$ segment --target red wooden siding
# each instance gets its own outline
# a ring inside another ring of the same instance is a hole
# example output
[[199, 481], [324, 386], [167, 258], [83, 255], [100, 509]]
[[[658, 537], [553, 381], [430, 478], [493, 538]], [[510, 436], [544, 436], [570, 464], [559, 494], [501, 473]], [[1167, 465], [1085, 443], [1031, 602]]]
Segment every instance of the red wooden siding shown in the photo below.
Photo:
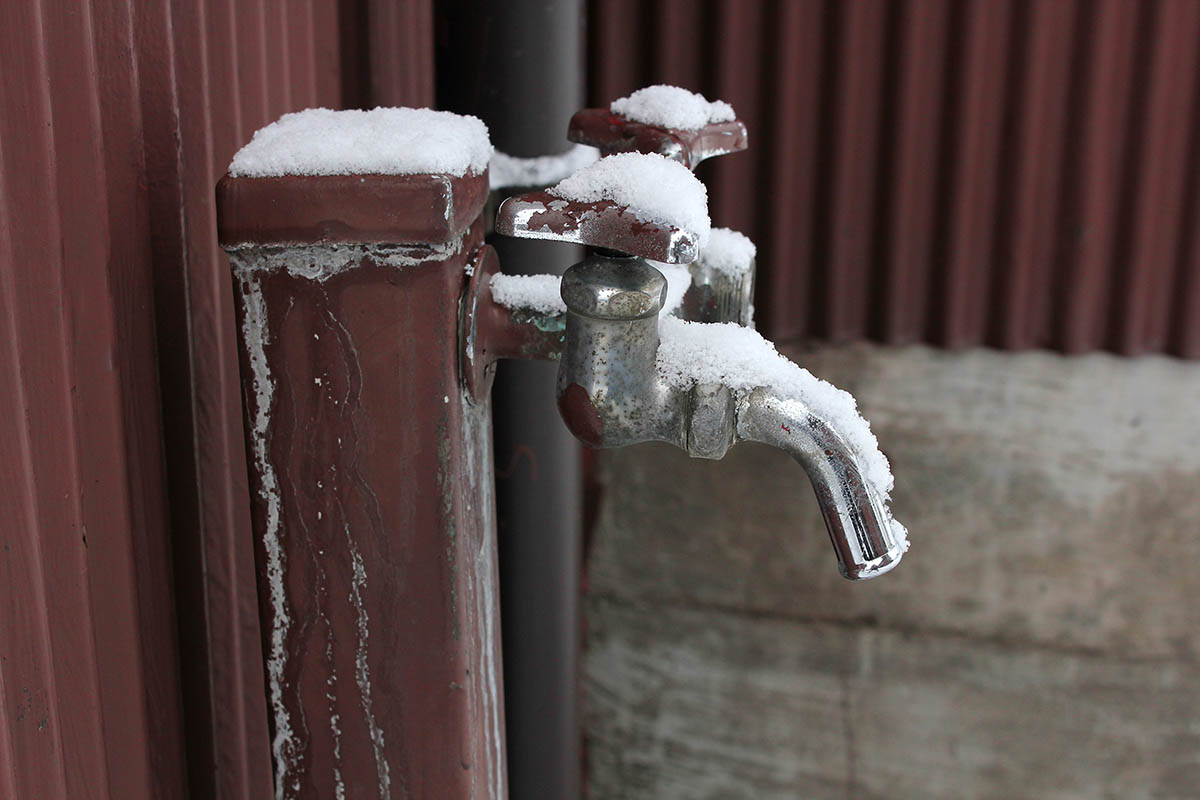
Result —
[[[285, 112], [313, 105], [428, 104], [433, 100], [430, 3], [320, 0], [94, 0], [24, 0], [0, 4], [0, 381], [0, 761], [0, 797], [184, 797], [242, 797], [270, 796], [271, 780], [229, 267], [216, 242], [213, 189], [234, 151], [258, 128]], [[396, 74], [372, 84], [369, 70], [375, 64]]]
[[649, 83], [673, 83], [731, 101], [751, 130], [751, 152], [704, 165], [714, 222], [748, 232], [760, 246], [758, 304], [763, 330], [773, 337], [869, 338], [891, 342], [925, 341], [948, 346], [1050, 347], [1070, 352], [1098, 349], [1200, 356], [1200, 4], [1190, 0], [987, 2], [852, 0], [662, 0], [652, 3], [620, 0], [590, 4], [590, 102], [600, 105]]

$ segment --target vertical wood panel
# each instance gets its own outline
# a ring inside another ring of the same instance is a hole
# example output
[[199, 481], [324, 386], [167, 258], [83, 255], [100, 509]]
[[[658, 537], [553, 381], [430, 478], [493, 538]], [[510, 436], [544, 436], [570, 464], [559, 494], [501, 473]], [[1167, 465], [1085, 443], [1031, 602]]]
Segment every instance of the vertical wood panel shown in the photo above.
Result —
[[897, 36], [901, 37], [896, 129], [882, 132], [894, 149], [892, 165], [893, 176], [887, 201], [887, 248], [877, 255], [886, 266], [883, 339], [903, 343], [919, 339], [923, 330], [928, 301], [930, 265], [935, 242], [942, 237], [933, 224], [939, 175], [940, 130], [944, 99], [944, 67], [950, 11], [948, 3], [930, 1], [919, 8], [905, 3]]
[[1177, 258], [1175, 296], [1174, 300], [1171, 351], [1188, 358], [1200, 358], [1200, 102], [1196, 102], [1192, 116], [1192, 140], [1190, 156], [1185, 165], [1185, 174], [1189, 177], [1183, 217], [1184, 223]]
[[[120, 381], [120, 394], [111, 428], [125, 440], [125, 475], [113, 478], [123, 483], [129, 504], [128, 537], [92, 536], [88, 547], [97, 639], [105, 643], [99, 648], [102, 683], [125, 686], [104, 711], [111, 773], [122, 777], [111, 782], [113, 794], [133, 796], [148, 787], [156, 795], [181, 792], [185, 768], [181, 690], [171, 582], [171, 549], [165, 534], [168, 521], [154, 333], [153, 259], [150, 242], [138, 69], [135, 58], [131, 2], [94, 2], [90, 30], [84, 30], [84, 53], [94, 46], [91, 85], [99, 126], [94, 141], [98, 145], [95, 196], [105, 198], [108, 248], [105, 274], [112, 303], [110, 314], [114, 332], [108, 348]], [[135, 735], [130, 710], [140, 703], [145, 717]], [[81, 303], [94, 304], [95, 296], [80, 279], [71, 281], [82, 290]], [[116, 733], [110, 717], [129, 719], [129, 733]], [[141, 655], [136, 668], [130, 668], [126, 641]], [[95, 403], [85, 402], [83, 414], [94, 424]], [[133, 766], [148, 760], [145, 778]], [[113, 470], [107, 457], [100, 470]], [[127, 594], [114, 586], [130, 586]]]
[[998, 156], [1002, 123], [1008, 28], [1012, 5], [1004, 3], [971, 3], [965, 5], [961, 74], [955, 106], [959, 113], [949, 145], [953, 151], [946, 236], [948, 250], [940, 291], [941, 303], [931, 327], [937, 340], [952, 347], [975, 343], [981, 340], [985, 324], [985, 293], [988, 285], [983, 279], [990, 267], [998, 172]]
[[1091, 349], [1104, 337], [1113, 253], [1116, 243], [1117, 214], [1121, 195], [1122, 159], [1126, 149], [1139, 12], [1136, 3], [1119, 0], [1107, 0], [1089, 13], [1086, 65], [1081, 79], [1087, 83], [1083, 93], [1084, 110], [1073, 133], [1079, 138], [1070, 144], [1078, 150], [1079, 161], [1071, 187], [1071, 208], [1063, 221], [1068, 244], [1064, 257], [1068, 263], [1059, 287], [1059, 316], [1058, 345], [1069, 353]]
[[[591, 2], [588, 6], [588, 58], [590, 67], [587, 75], [589, 90], [595, 103], [604, 104], [637, 88], [659, 81], [649, 70], [642, 67], [640, 59], [645, 50], [640, 46], [650, 34], [637, 25], [639, 3], [635, 0], [613, 0], [603, 3]], [[691, 13], [699, 13], [699, 4], [691, 3]]]
[[[18, 328], [16, 336], [25, 404], [18, 418], [27, 426], [24, 439], [35, 484], [35, 526], [25, 531], [5, 529], [6, 538], [25, 559], [12, 565], [35, 576], [27, 595], [14, 598], [14, 609], [32, 605], [42, 626], [33, 639], [13, 642], [16, 653], [36, 641], [40, 649], [36, 673], [16, 673], [6, 685], [15, 695], [5, 699], [20, 724], [13, 732], [21, 754], [48, 756], [50, 769], [62, 772], [62, 791], [83, 793], [89, 785], [108, 786], [107, 766], [104, 755], [98, 669], [89, 621], [91, 613], [86, 584], [76, 577], [87, 573], [83, 531], [87, 521], [83, 505], [76, 416], [72, 397], [70, 307], [65, 295], [58, 171], [54, 153], [51, 66], [53, 55], [47, 52], [45, 10], [38, 4], [23, 4], [15, 19], [10, 17], [3, 52], [11, 58], [5, 69], [5, 170], [9, 212], [20, 215], [9, 223], [12, 246], [11, 281]], [[23, 771], [17, 782], [26, 792], [55, 788], [55, 784]]]
[[1128, 354], [1160, 349], [1165, 345], [1170, 316], [1170, 285], [1176, 278], [1173, 270], [1157, 267], [1173, 262], [1182, 230], [1183, 194], [1188, 176], [1181, 167], [1187, 163], [1191, 119], [1177, 112], [1196, 97], [1197, 52], [1200, 47], [1200, 4], [1185, 0], [1159, 5], [1153, 24], [1148, 85], [1140, 90], [1146, 94], [1143, 142], [1133, 167], [1137, 177], [1133, 195], [1132, 219], [1126, 220], [1132, 240], [1130, 251], [1122, 264], [1111, 308], [1116, 318], [1112, 347]]
[[[760, 215], [755, 212], [762, 189], [758, 184], [756, 165], [749, 157], [737, 154], [715, 160], [703, 167], [705, 175], [710, 175], [712, 185], [721, 186], [721, 192], [709, 192], [709, 206], [714, 225], [729, 227], [752, 234]], [[738, 112], [752, 128], [755, 124], [761, 130], [762, 100], [759, 89], [762, 80], [760, 59], [745, 59], [741, 53], [719, 48], [709, 57], [716, 71], [714, 95], [740, 96], [741, 102]], [[706, 21], [720, 37], [726, 36], [737, 41], [753, 40], [761, 35], [760, 15], [762, 10], [761, 4], [746, 4], [731, 0], [724, 0], [717, 4], [717, 14]]]
[[[825, 4], [817, 0], [777, 3], [778, 15], [767, 15], [768, 24], [776, 23], [767, 51], [774, 55], [765, 72], [775, 97], [781, 100], [766, 130], [751, 132], [752, 153], [761, 148], [767, 155], [766, 195], [780, 201], [768, 203], [764, 217], [766, 236], [760, 237], [758, 263], [785, 263], [789, 268], [775, 271], [766, 291], [759, 290], [766, 324], [783, 336], [797, 336], [807, 323], [811, 307], [809, 288], [812, 270], [812, 235], [815, 211], [815, 179], [818, 169], [818, 136], [821, 69], [824, 43], [820, 35]], [[749, 155], [742, 155], [740, 167], [745, 170]]]
[[432, 35], [422, 36], [417, 32], [431, 32], [433, 28], [433, 14], [431, 0], [405, 0], [401, 3], [390, 0], [366, 0], [368, 9], [368, 38], [370, 51], [371, 105], [433, 106], [434, 100], [433, 64], [434, 60]]
[[[224, 69], [210, 70], [210, 64], [235, 59], [238, 48], [228, 36], [208, 37], [207, 17], [218, 9], [178, 1], [172, 5], [174, 94], [178, 120], [178, 196], [173, 200], [183, 226], [177, 261], [188, 314], [189, 383], [191, 391], [193, 457], [197, 471], [198, 518], [189, 525], [194, 551], [206, 566], [197, 596], [209, 644], [202, 652], [209, 698], [205, 713], [193, 708], [203, 734], [197, 750], [212, 760], [193, 765], [191, 775], [194, 791], [232, 797], [256, 797], [269, 793], [271, 782], [258, 621], [236, 359], [236, 341], [228, 264], [216, 245], [213, 187], [235, 149], [251, 131], [238, 132], [239, 103], [235, 86], [219, 79]], [[260, 121], [269, 121], [288, 109], [281, 37], [276, 34], [280, 8], [276, 6], [261, 13], [262, 27], [257, 29], [263, 60], [256, 77], [264, 88]], [[176, 572], [187, 572], [187, 565], [180, 563]]]
[[829, 202], [828, 241], [823, 269], [826, 278], [820, 284], [823, 290], [817, 299], [821, 313], [816, 316], [832, 339], [855, 339], [866, 334], [866, 310], [872, 273], [873, 245], [877, 217], [875, 210], [879, 177], [878, 162], [886, 5], [878, 0], [856, 0], [839, 5], [838, 41], [829, 44], [836, 48], [836, 72], [832, 116], [824, 124], [831, 126], [832, 150], [828, 155], [833, 166]]
[[993, 344], [1013, 350], [1048, 345], [1047, 317], [1055, 254], [1058, 199], [1062, 190], [1064, 149], [1068, 146], [1065, 135], [1068, 113], [1067, 96], [1071, 65], [1071, 48], [1076, 10], [1071, 3], [1029, 3], [1022, 30], [1013, 33], [1028, 42], [1021, 51], [1022, 63], [1017, 65], [1020, 75], [1012, 135], [1013, 159], [1003, 167], [1012, 176], [1012, 190], [1000, 196], [1009, 222], [1001, 228], [997, 247], [996, 278], [998, 284], [993, 317]]

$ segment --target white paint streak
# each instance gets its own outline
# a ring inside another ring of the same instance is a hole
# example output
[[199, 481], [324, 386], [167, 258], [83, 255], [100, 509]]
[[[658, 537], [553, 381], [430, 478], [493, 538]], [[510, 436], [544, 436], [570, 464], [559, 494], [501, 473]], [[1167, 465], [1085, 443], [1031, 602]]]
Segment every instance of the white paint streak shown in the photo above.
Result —
[[331, 277], [368, 261], [375, 264], [401, 269], [432, 261], [444, 261], [460, 253], [466, 236], [465, 231], [455, 239], [445, 243], [411, 246], [364, 244], [286, 245], [267, 247], [255, 244], [235, 245], [226, 247], [236, 274], [244, 280], [249, 273], [284, 271], [294, 276], [324, 282]]
[[353, 577], [350, 598], [355, 607], [357, 616], [356, 681], [359, 688], [361, 703], [374, 751], [381, 800], [390, 800], [390, 768], [385, 756], [384, 735], [373, 716], [368, 652], [369, 620], [362, 596], [362, 591], [366, 585], [366, 573], [362, 557], [351, 535], [348, 524], [344, 529], [352, 557]]
[[[244, 273], [240, 276], [244, 311], [243, 336], [250, 366], [255, 399], [255, 414], [252, 432], [252, 448], [261, 483], [259, 493], [266, 506], [266, 523], [263, 539], [267, 562], [266, 569], [272, 612], [272, 626], [267, 668], [269, 691], [276, 731], [272, 746], [275, 763], [275, 792], [277, 798], [283, 799], [289, 772], [296, 762], [297, 750], [289, 713], [284, 703], [284, 671], [287, 655], [285, 644], [290, 622], [284, 583], [285, 562], [280, 540], [281, 500], [276, 473], [269, 457], [269, 437], [274, 389], [265, 350], [270, 338], [266, 305], [259, 284]], [[291, 785], [294, 791], [300, 788], [297, 780]]]
[[[334, 661], [332, 631], [327, 638], [325, 651], [326, 659], [330, 666], [330, 675], [326, 680], [327, 686], [334, 690], [325, 692], [328, 703], [330, 728], [333, 742], [333, 768], [335, 784], [335, 800], [345, 800], [345, 783], [340, 769], [341, 761], [341, 739], [340, 716], [336, 710], [336, 701], [337, 669], [333, 666]], [[327, 615], [325, 619], [327, 630], [330, 630], [330, 623]]]

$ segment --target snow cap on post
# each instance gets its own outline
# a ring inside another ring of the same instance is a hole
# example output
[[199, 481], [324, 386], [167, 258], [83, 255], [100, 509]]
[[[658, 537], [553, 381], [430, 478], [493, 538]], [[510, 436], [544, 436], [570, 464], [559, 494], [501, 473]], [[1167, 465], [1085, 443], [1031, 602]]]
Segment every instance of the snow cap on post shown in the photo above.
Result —
[[254, 134], [253, 140], [236, 153], [217, 189], [219, 238], [225, 247], [259, 244], [356, 243], [440, 244], [457, 239], [478, 216], [487, 196], [487, 168], [492, 150], [486, 126], [477, 118], [428, 109], [396, 108], [337, 111], [321, 108], [287, 114]]

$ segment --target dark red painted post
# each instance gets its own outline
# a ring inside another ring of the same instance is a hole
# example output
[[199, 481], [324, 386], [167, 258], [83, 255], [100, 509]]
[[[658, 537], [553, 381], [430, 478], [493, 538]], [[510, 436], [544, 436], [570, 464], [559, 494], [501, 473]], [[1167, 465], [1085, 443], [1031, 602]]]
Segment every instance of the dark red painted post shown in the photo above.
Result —
[[374, 797], [502, 798], [505, 793], [503, 722], [492, 490], [490, 405], [465, 398], [459, 372], [459, 308], [469, 264], [484, 255], [480, 214], [487, 192], [487, 176], [379, 176], [224, 178], [218, 188], [219, 234], [232, 259], [239, 314], [242, 374], [277, 797]]

